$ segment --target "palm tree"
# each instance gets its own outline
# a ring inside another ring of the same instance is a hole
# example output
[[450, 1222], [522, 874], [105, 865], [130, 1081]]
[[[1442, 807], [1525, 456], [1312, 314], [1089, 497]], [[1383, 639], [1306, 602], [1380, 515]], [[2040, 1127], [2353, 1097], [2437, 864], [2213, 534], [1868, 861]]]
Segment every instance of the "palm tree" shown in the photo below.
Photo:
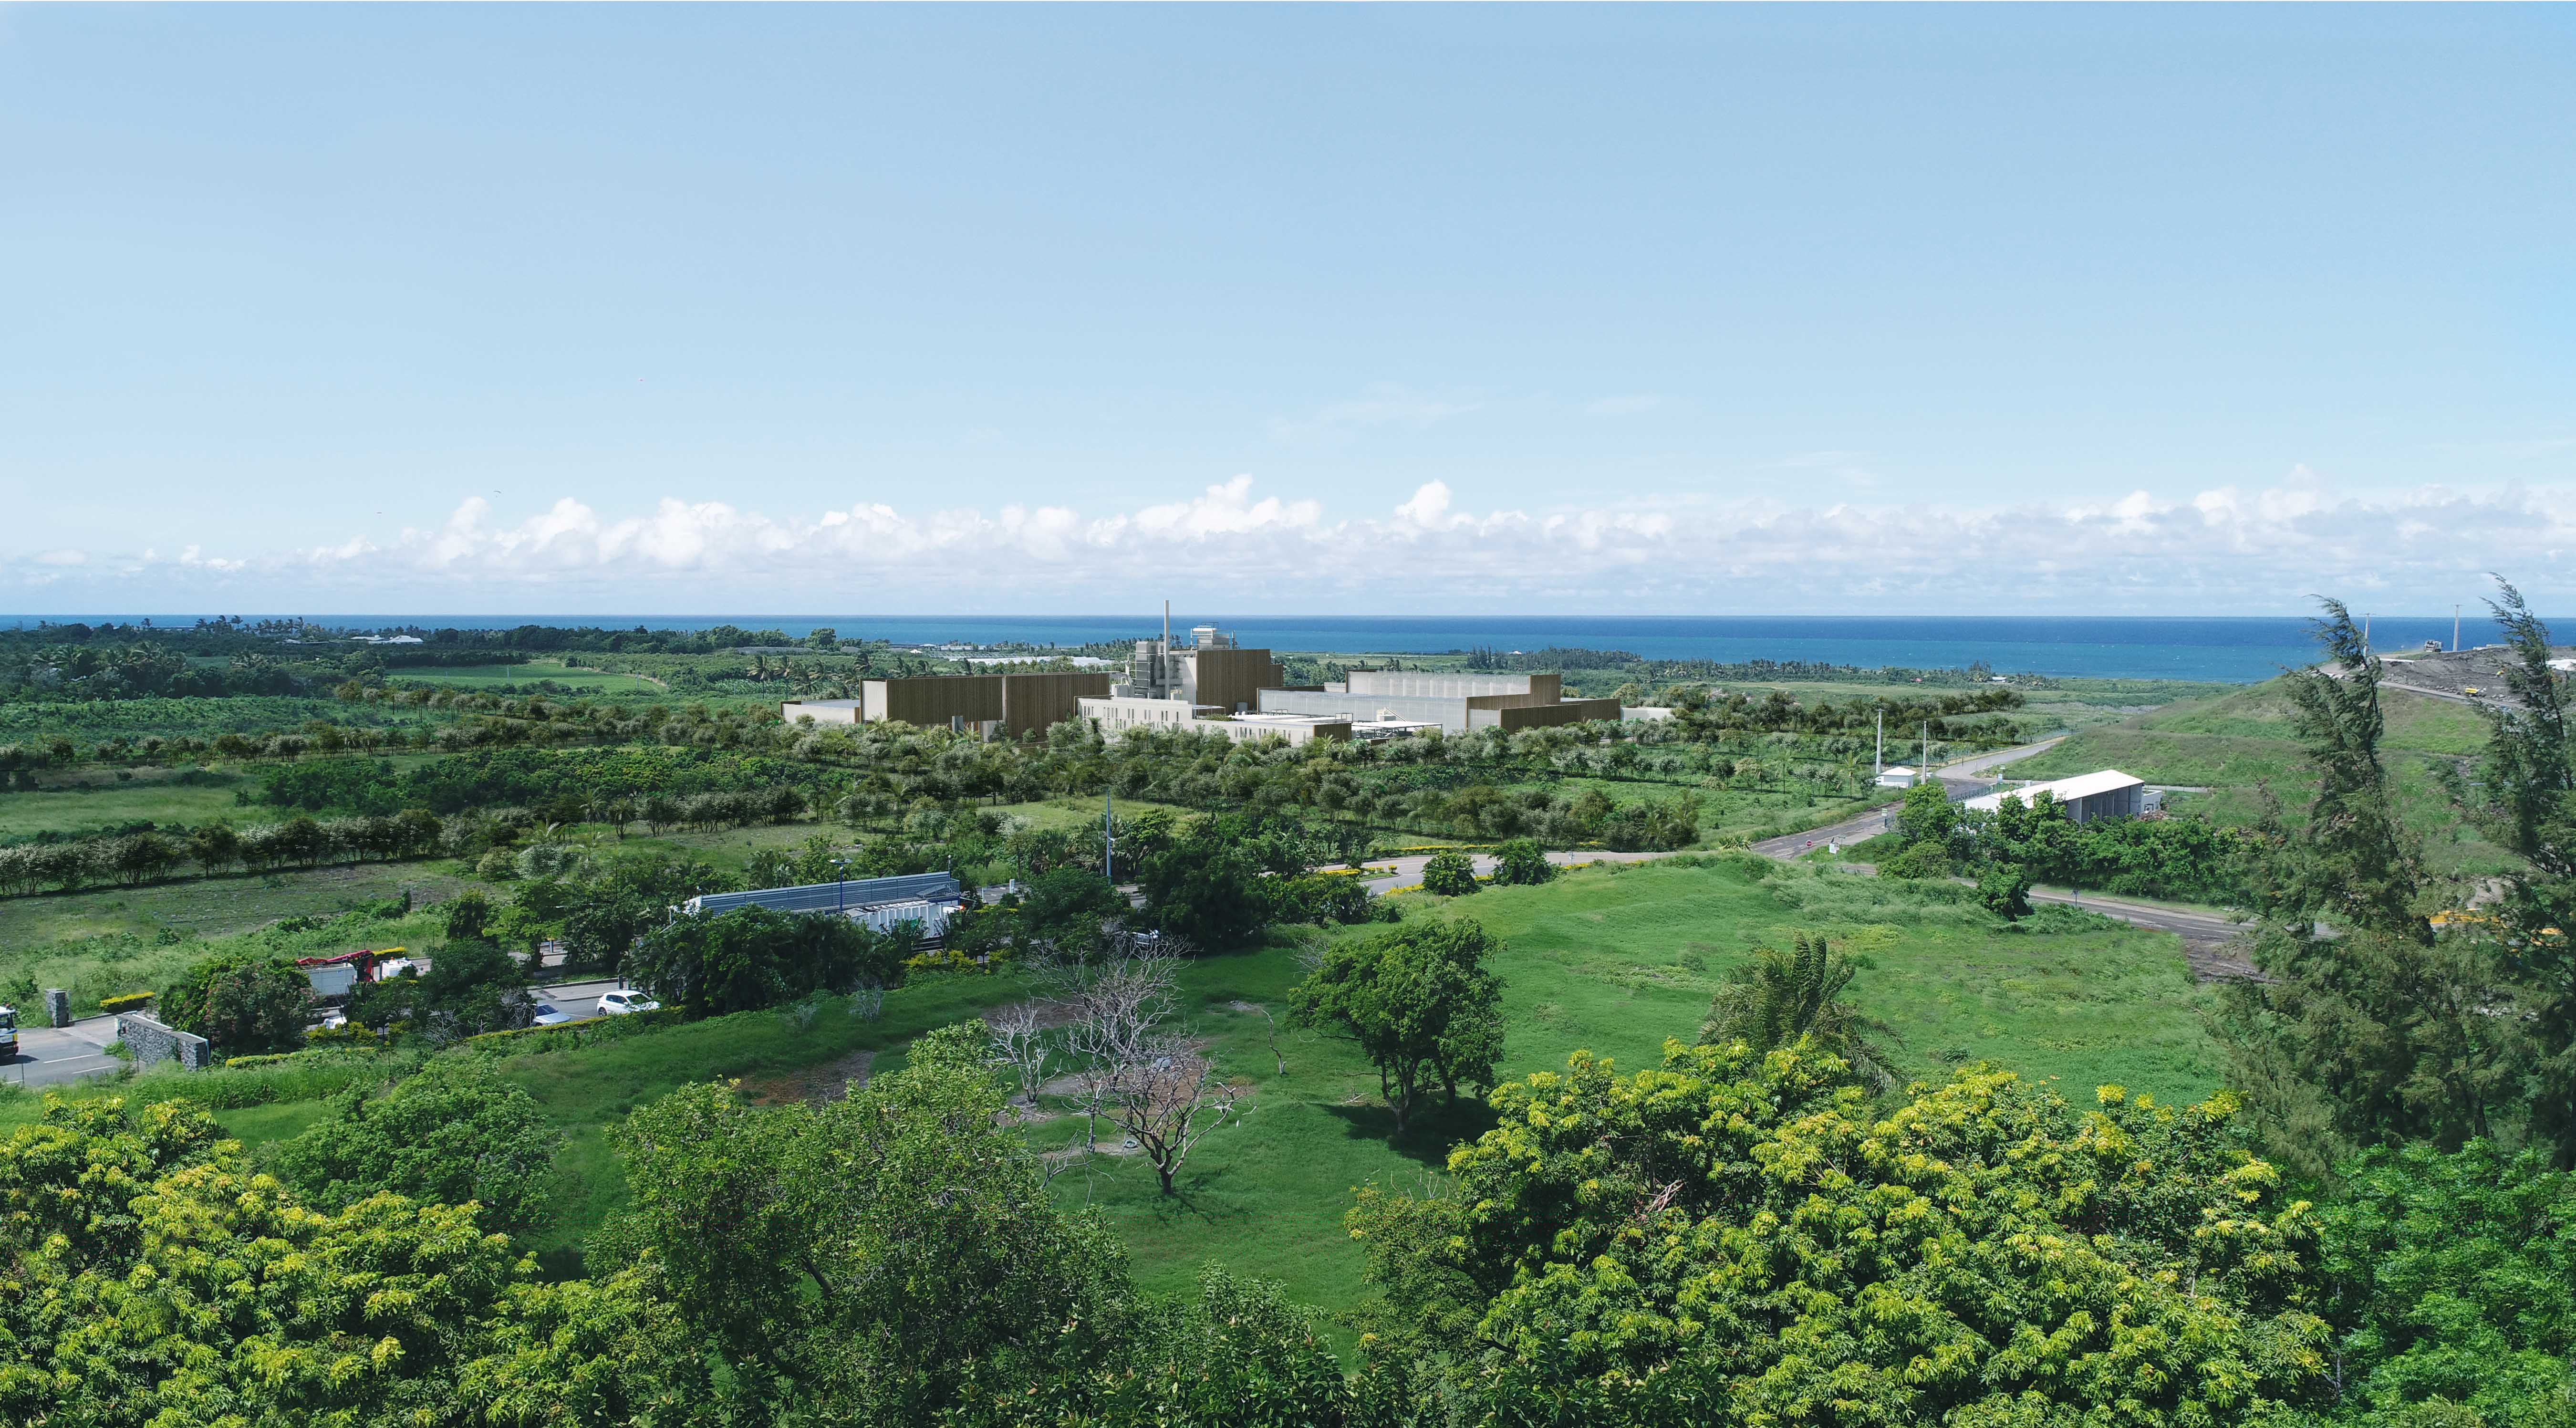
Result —
[[1875, 1089], [1884, 1090], [1896, 1083], [1896, 1067], [1866, 1033], [1876, 1033], [1902, 1042], [1891, 1028], [1838, 998], [1856, 974], [1856, 967], [1820, 935], [1797, 934], [1791, 951], [1757, 947], [1751, 961], [1734, 969], [1715, 996], [1698, 1038], [1704, 1043], [1742, 1042], [1763, 1053], [1808, 1036], [1818, 1048], [1843, 1058]]

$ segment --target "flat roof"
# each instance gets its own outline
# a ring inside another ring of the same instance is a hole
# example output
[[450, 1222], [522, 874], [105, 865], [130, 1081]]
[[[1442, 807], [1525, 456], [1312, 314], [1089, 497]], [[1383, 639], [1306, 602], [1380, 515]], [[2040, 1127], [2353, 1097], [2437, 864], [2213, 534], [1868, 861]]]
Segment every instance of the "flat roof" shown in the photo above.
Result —
[[2047, 792], [2053, 801], [2062, 804], [2135, 786], [2143, 786], [2144, 780], [2117, 770], [2101, 770], [2093, 773], [2035, 784], [2018, 789], [2000, 790], [1965, 801], [1965, 807], [1989, 811], [1998, 810], [2005, 796], [2017, 797], [2027, 807], [2040, 792]]
[[854, 699], [831, 699], [825, 700], [801, 699], [784, 702], [795, 707], [818, 708], [855, 708], [860, 706], [862, 701]]

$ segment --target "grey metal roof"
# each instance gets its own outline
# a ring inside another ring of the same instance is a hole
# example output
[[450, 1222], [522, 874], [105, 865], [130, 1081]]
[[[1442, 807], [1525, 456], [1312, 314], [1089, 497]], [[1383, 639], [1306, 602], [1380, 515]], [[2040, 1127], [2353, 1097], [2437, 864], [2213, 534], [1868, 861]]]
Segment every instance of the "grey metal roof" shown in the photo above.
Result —
[[688, 912], [714, 914], [754, 905], [781, 912], [824, 912], [919, 899], [953, 899], [962, 896], [961, 885], [952, 873], [940, 872], [726, 893], [702, 895], [682, 905]]

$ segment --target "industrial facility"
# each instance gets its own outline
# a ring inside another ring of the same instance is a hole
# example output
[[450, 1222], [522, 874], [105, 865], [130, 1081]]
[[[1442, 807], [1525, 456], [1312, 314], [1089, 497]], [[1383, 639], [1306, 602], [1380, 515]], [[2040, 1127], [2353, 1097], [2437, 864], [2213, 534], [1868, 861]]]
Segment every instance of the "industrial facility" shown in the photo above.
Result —
[[1215, 734], [1240, 742], [1276, 737], [1296, 746], [1317, 739], [1378, 739], [1435, 731], [1457, 735], [1489, 727], [1509, 731], [1623, 717], [1615, 698], [1564, 698], [1558, 674], [1448, 674], [1354, 668], [1343, 682], [1289, 687], [1283, 667], [1267, 648], [1246, 648], [1214, 624], [1196, 626], [1185, 644], [1172, 638], [1167, 607], [1162, 637], [1137, 640], [1123, 670], [930, 676], [864, 680], [859, 700], [798, 700], [781, 705], [786, 721], [853, 724], [892, 721], [1016, 738], [1078, 716], [1109, 737], [1140, 728]]
[[2102, 770], [2093, 773], [1999, 791], [1966, 800], [1962, 807], [1993, 813], [1999, 810], [2004, 797], [2018, 798], [2025, 808], [2034, 803], [2039, 795], [2045, 792], [2057, 807], [2064, 810], [2069, 822], [2080, 824], [2097, 819], [2140, 816], [2148, 807], [2145, 781], [2116, 770]]

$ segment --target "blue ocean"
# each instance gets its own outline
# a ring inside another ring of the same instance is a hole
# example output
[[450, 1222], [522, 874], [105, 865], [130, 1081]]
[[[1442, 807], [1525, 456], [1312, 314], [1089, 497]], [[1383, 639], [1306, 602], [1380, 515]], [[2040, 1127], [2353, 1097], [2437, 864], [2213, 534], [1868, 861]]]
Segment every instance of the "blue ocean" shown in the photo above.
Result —
[[[2315, 659], [2306, 619], [2293, 617], [1635, 617], [1261, 616], [1175, 609], [1174, 629], [1210, 622], [1234, 631], [1243, 644], [1284, 650], [1398, 654], [1461, 651], [1478, 646], [1523, 651], [1556, 646], [1623, 650], [1658, 659], [1807, 661], [1860, 667], [1961, 668], [1980, 662], [1997, 672], [2254, 683]], [[1161, 615], [890, 617], [860, 615], [652, 617], [598, 615], [444, 616], [311, 616], [319, 624], [361, 629], [406, 625], [479, 629], [534, 624], [691, 629], [726, 623], [801, 637], [815, 627], [832, 627], [839, 636], [921, 644], [1017, 642], [1073, 646], [1153, 635], [1161, 616]], [[2372, 644], [2391, 653], [2454, 639], [2452, 618], [2372, 616]], [[2494, 641], [2499, 632], [2482, 616], [2463, 620], [2457, 633], [2463, 648]], [[155, 615], [155, 623], [191, 624], [194, 615]], [[36, 616], [0, 616], [0, 623], [36, 624]], [[111, 617], [56, 615], [55, 622]], [[2576, 632], [2576, 620], [2552, 623]]]

